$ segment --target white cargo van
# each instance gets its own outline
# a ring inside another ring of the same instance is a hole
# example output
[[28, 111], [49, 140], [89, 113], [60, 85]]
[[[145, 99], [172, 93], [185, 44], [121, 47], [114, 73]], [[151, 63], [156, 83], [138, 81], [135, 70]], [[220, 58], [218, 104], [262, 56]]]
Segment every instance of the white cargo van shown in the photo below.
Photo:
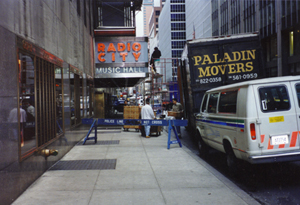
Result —
[[227, 154], [227, 166], [232, 167], [236, 165], [237, 158], [247, 161], [254, 164], [300, 160], [299, 134], [300, 130], [300, 76], [288, 76], [286, 77], [279, 77], [262, 79], [249, 81], [223, 86], [209, 90], [205, 94], [201, 103], [200, 112], [196, 116], [200, 155], [204, 156], [208, 154], [208, 146]]

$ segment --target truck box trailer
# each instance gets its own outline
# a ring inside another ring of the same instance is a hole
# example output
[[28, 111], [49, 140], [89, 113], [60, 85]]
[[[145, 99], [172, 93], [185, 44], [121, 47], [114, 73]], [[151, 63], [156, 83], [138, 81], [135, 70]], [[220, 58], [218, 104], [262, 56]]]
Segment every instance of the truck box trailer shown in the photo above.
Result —
[[195, 128], [195, 121], [194, 114], [199, 112], [200, 106], [204, 93], [208, 90], [219, 86], [231, 84], [244, 81], [262, 78], [265, 76], [264, 71], [262, 50], [259, 35], [258, 33], [247, 33], [245, 34], [241, 34], [204, 38], [187, 41], [184, 51], [182, 55], [180, 70], [182, 81], [185, 112], [185, 115], [189, 122], [188, 127]]

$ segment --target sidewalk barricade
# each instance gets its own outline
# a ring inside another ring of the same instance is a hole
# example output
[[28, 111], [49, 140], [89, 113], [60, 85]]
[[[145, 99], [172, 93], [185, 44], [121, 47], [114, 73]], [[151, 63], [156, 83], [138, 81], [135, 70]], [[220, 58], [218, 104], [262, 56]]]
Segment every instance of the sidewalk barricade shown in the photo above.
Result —
[[[88, 133], [83, 142], [83, 146], [85, 144], [87, 140], [95, 140], [95, 143], [97, 143], [97, 126], [100, 125], [112, 126], [119, 125], [123, 125], [121, 126], [128, 125], [139, 125], [143, 126], [147, 125], [154, 126], [168, 126], [168, 146], [167, 144], [168, 149], [170, 149], [170, 145], [173, 144], [179, 144], [180, 147], [183, 147], [179, 138], [175, 127], [178, 126], [187, 126], [187, 120], [165, 120], [161, 119], [157, 120], [151, 120], [131, 119], [99, 119], [95, 118], [95, 119], [90, 118], [88, 119], [82, 119], [82, 124], [91, 124], [90, 131], [89, 129]], [[171, 133], [172, 129], [174, 132], [177, 140], [171, 141]], [[93, 137], [89, 137], [89, 136], [94, 128], [95, 130], [95, 136]]]

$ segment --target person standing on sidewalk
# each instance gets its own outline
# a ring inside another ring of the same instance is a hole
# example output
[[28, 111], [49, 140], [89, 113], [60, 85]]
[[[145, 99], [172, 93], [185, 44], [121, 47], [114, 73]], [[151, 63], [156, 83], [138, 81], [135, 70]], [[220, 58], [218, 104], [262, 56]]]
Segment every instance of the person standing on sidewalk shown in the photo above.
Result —
[[[150, 120], [155, 118], [155, 117], [152, 107], [150, 105], [150, 99], [148, 98], [147, 97], [145, 106], [142, 107], [141, 112], [141, 119], [150, 119]], [[144, 126], [145, 130], [146, 138], [150, 138], [150, 130], [151, 126], [150, 125], [146, 125]]]

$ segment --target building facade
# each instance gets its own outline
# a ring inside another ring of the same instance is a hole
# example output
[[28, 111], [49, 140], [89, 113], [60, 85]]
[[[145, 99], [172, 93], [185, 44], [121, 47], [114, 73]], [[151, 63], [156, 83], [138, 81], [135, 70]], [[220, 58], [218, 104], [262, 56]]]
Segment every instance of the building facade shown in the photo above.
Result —
[[154, 0], [143, 0], [143, 4], [142, 8], [143, 14], [143, 30], [144, 36], [148, 37], [149, 35], [150, 30], [149, 29], [149, 22], [153, 11], [154, 5]]
[[[53, 1], [37, 0], [35, 1], [0, 1], [0, 11], [1, 15], [0, 28], [0, 43], [1, 47], [0, 58], [0, 83], [1, 87], [0, 102], [0, 181], [2, 185], [0, 189], [1, 204], [10, 204], [32, 183], [74, 146], [81, 138], [72, 134], [72, 129], [81, 123], [81, 118], [93, 116], [93, 86], [94, 68], [93, 29], [91, 1]], [[49, 158], [41, 156], [45, 150], [52, 150], [51, 154], [58, 154]]]
[[300, 57], [299, 53], [300, 47], [300, 1], [298, 0], [265, 1], [251, 0], [247, 1], [231, 0], [211, 0], [212, 10], [212, 36], [236, 34], [238, 33], [259, 32], [260, 36], [264, 55], [265, 67], [265, 77], [275, 76], [296, 75], [300, 75]]
[[212, 23], [211, 10], [211, 1], [203, 0], [186, 0], [186, 39], [188, 40], [200, 38], [209, 37], [212, 35], [212, 26], [211, 21]]
[[177, 67], [178, 63], [177, 58], [180, 58], [185, 45], [186, 39], [186, 17], [185, 0], [167, 0], [164, 5], [159, 18], [159, 47], [162, 54], [161, 58], [169, 59], [170, 62], [165, 64], [167, 65], [166, 72], [167, 70], [166, 77], [167, 81], [177, 81]]

